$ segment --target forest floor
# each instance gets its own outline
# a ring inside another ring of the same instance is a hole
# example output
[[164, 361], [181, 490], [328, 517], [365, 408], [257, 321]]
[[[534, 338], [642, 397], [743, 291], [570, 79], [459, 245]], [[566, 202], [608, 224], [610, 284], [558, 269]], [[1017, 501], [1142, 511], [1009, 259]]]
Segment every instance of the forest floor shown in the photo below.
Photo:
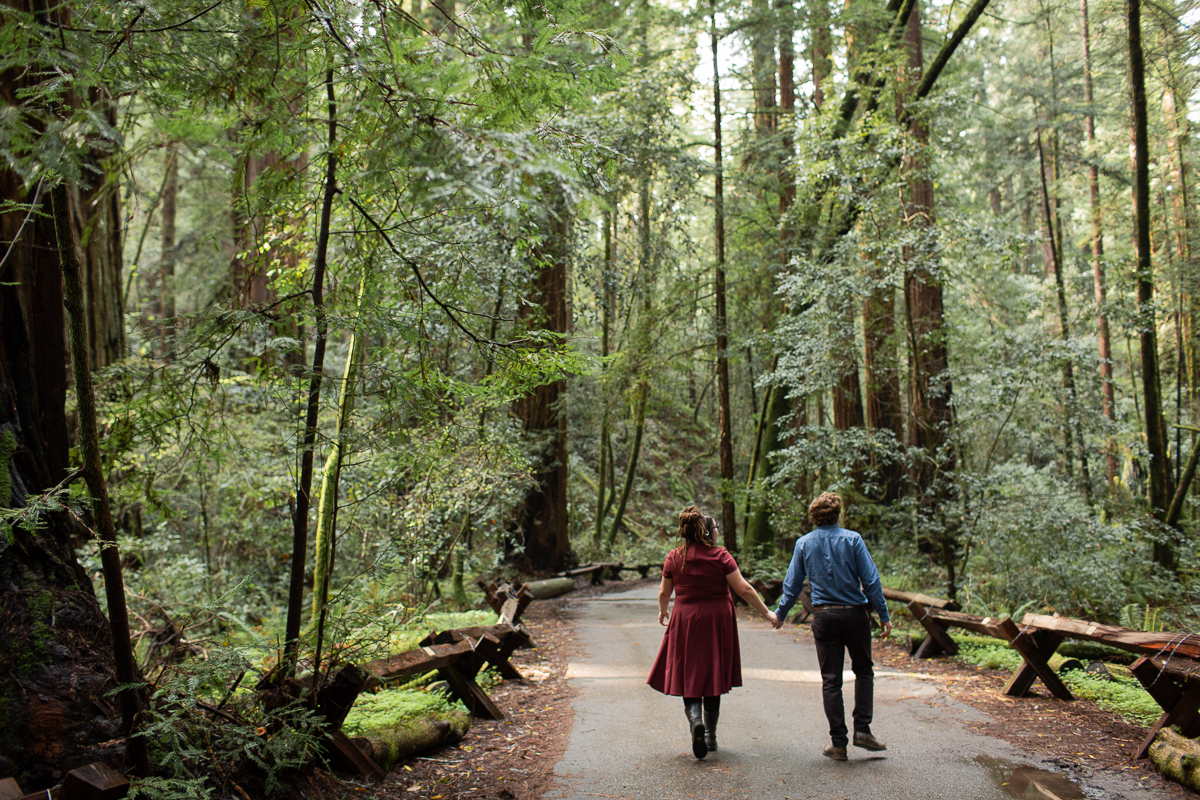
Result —
[[[624, 581], [583, 588], [563, 597], [530, 605], [523, 620], [538, 647], [517, 653], [512, 660], [526, 676], [526, 682], [503, 682], [488, 692], [507, 717], [497, 722], [477, 720], [461, 742], [414, 758], [394, 768], [381, 786], [353, 786], [351, 796], [373, 796], [382, 800], [538, 800], [556, 783], [555, 768], [566, 751], [574, 720], [573, 692], [565, 676], [569, 659], [580, 651], [573, 623], [563, 611], [573, 599], [652, 584], [656, 581]], [[1003, 740], [1082, 778], [1106, 774], [1133, 775], [1144, 787], [1187, 800], [1200, 800], [1200, 796], [1161, 778], [1148, 760], [1133, 761], [1129, 755], [1146, 730], [1086, 700], [1065, 703], [1035, 689], [1031, 697], [1016, 700], [1000, 694], [1008, 673], [966, 665], [947, 658], [913, 662], [900, 640], [875, 643], [877, 668], [923, 674], [951, 698], [984, 712], [986, 719], [970, 725], [977, 732]], [[807, 626], [789, 626], [799, 636], [811, 636]], [[753, 613], [739, 604], [739, 615]]]

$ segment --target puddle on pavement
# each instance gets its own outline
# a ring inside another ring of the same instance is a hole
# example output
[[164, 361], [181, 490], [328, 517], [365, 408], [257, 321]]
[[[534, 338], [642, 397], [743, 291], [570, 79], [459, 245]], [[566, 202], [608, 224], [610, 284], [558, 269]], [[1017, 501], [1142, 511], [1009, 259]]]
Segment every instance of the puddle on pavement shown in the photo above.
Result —
[[1082, 788], [1063, 774], [1013, 763], [980, 755], [977, 760], [988, 768], [994, 780], [1011, 796], [1025, 800], [1085, 800], [1086, 796]]

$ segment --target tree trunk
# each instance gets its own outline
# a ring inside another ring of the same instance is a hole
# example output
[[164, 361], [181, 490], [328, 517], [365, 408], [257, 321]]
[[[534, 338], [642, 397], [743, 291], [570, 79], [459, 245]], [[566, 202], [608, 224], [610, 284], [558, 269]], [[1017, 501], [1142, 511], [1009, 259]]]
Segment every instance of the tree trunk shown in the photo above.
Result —
[[314, 545], [314, 581], [311, 625], [317, 625], [325, 609], [332, 566], [341, 468], [347, 449], [347, 440], [350, 435], [360, 370], [365, 357], [364, 335], [359, 331], [366, 288], [366, 278], [364, 274], [359, 287], [355, 324], [352, 335], [339, 398], [335, 432], [324, 465]]
[[716, 329], [716, 355], [717, 359], [719, 459], [720, 463], [721, 525], [724, 546], [732, 552], [737, 552], [737, 527], [734, 497], [734, 468], [731, 424], [728, 323], [726, 303], [725, 234], [723, 160], [720, 77], [718, 50], [719, 40], [714, 9], [711, 22], [714, 77], [714, 133], [715, 169], [714, 214], [715, 268], [714, 282]]
[[[926, 173], [925, 149], [928, 145], [929, 131], [924, 121], [914, 118], [908, 130], [918, 149], [917, 154], [905, 157], [903, 169], [908, 175], [905, 214], [908, 226], [918, 234], [918, 243], [906, 249], [905, 299], [910, 355], [909, 409], [908, 441], [910, 445], [925, 451], [925, 455], [914, 467], [912, 476], [922, 507], [935, 506], [947, 489], [939, 477], [954, 467], [954, 453], [945, 445], [951, 420], [952, 389], [947, 372], [948, 358], [941, 278], [930, 267], [929, 262], [936, 257], [931, 231], [934, 221], [934, 197], [932, 181]], [[905, 37], [909, 69], [905, 74], [906, 80], [916, 84], [923, 75], [920, 9], [915, 7], [908, 20]], [[941, 484], [934, 495], [935, 482]]]
[[640, 448], [644, 431], [645, 411], [650, 391], [650, 386], [648, 380], [642, 380], [634, 388], [634, 435], [622, 489], [608, 537], [607, 543], [609, 550], [613, 546], [622, 524], [623, 518], [636, 476], [636, 470], [640, 454]]
[[[1111, 423], [1115, 421], [1115, 404], [1110, 336], [1106, 308], [1105, 271], [1103, 261], [1103, 219], [1100, 199], [1098, 159], [1095, 142], [1094, 96], [1092, 78], [1090, 32], [1088, 12], [1088, 0], [1081, 0], [1081, 17], [1084, 63], [1084, 102], [1087, 110], [1084, 118], [1088, 149], [1089, 169], [1089, 193], [1091, 228], [1091, 241], [1098, 342], [1100, 365], [1102, 414]], [[1118, 465], [1115, 440], [1108, 435], [1105, 447], [1106, 483], [1109, 497], [1115, 492]]]
[[[1200, 363], [1196, 358], [1196, 322], [1200, 309], [1200, 291], [1197, 287], [1198, 273], [1194, 256], [1193, 241], [1197, 229], [1195, 211], [1191, 204], [1190, 187], [1190, 167], [1187, 160], [1190, 122], [1188, 118], [1187, 97], [1180, 88], [1181, 78], [1172, 71], [1163, 94], [1163, 112], [1166, 123], [1168, 149], [1171, 172], [1173, 214], [1175, 223], [1175, 249], [1180, 262], [1181, 287], [1186, 295], [1180, 314], [1180, 337], [1186, 348], [1180, 365], [1184, 383], [1188, 384], [1189, 403], [1194, 419], [1200, 414]], [[1177, 47], [1173, 31], [1170, 35], [1171, 46]]]
[[[515, 404], [515, 410], [535, 448], [535, 485], [526, 498], [520, 522], [525, 549], [525, 558], [533, 569], [564, 569], [569, 546], [567, 507], [567, 487], [568, 465], [566, 412], [562, 407], [567, 386], [563, 378], [538, 387]], [[541, 223], [547, 234], [532, 256], [537, 268], [526, 304], [522, 305], [520, 316], [525, 322], [551, 332], [565, 335], [568, 330], [567, 307], [567, 274], [570, 251], [571, 219], [565, 196], [557, 186], [546, 189], [545, 217]]]
[[[1126, 0], [1126, 15], [1131, 102], [1131, 125], [1137, 292], [1140, 316], [1140, 353], [1147, 447], [1150, 459], [1149, 476], [1151, 512], [1156, 519], [1164, 520], [1170, 501], [1170, 483], [1158, 364], [1158, 351], [1154, 307], [1154, 284], [1150, 240], [1149, 148], [1141, 18], [1141, 0]], [[1169, 543], [1155, 542], [1152, 549], [1155, 562], [1166, 569], [1174, 570], [1177, 564], [1173, 547]]]
[[770, 456], [781, 447], [785, 437], [781, 429], [781, 421], [789, 411], [786, 386], [777, 385], [770, 387], [768, 395], [764, 400], [765, 413], [762, 420], [761, 436], [753, 479], [759, 494], [758, 500], [748, 521], [743, 543], [743, 552], [752, 559], [765, 557], [775, 543], [775, 533], [770, 520], [771, 504], [766, 497], [768, 483], [775, 470], [775, 462]]
[[74, 384], [77, 401], [78, 427], [82, 472], [89, 494], [95, 535], [98, 539], [110, 626], [115, 678], [123, 687], [118, 694], [122, 718], [122, 730], [136, 770], [141, 776], [149, 773], [145, 738], [132, 736], [141, 704], [141, 690], [136, 686], [141, 680], [131, 644], [120, 555], [116, 543], [116, 533], [100, 450], [95, 394], [89, 359], [89, 349], [94, 343], [89, 337], [82, 265], [72, 229], [68, 188], [61, 184], [51, 189], [51, 201], [62, 278]]
[[813, 102], [815, 107], [820, 110], [825, 100], [824, 85], [832, 73], [832, 39], [830, 31], [830, 11], [827, 0], [814, 0], [809, 6], [811, 54], [811, 70], [814, 87]]
[[315, 340], [306, 407], [305, 427], [301, 445], [301, 466], [293, 515], [293, 547], [290, 566], [288, 606], [285, 630], [285, 675], [290, 676], [296, 665], [303, 610], [303, 596], [309, 524], [308, 516], [311, 505], [311, 493], [324, 361], [327, 342], [327, 323], [323, 292], [327, 262], [333, 199], [336, 189], [336, 167], [337, 109], [332, 70], [328, 69], [325, 76], [328, 114], [328, 132], [326, 170], [322, 206], [315, 252], [311, 293], [315, 320]]
[[[1080, 412], [1074, 379], [1072, 359], [1066, 358], [1062, 367], [1062, 384], [1067, 396], [1066, 421], [1064, 432], [1068, 460], [1074, 441], [1078, 443], [1082, 488], [1086, 503], [1091, 503], [1091, 483], [1087, 454], [1080, 419]], [[1062, 261], [1059, 246], [1060, 238], [1052, 234], [1047, 241], [1055, 280], [1060, 339], [1065, 345], [1070, 341], [1069, 321]], [[1040, 131], [1037, 136], [1044, 218], [1048, 231], [1054, 231], [1049, 195], [1046, 179], [1046, 165]]]
[[[613, 465], [608, 460], [611, 436], [610, 425], [610, 412], [605, 379], [607, 367], [602, 361], [600, 387], [603, 407], [601, 428], [599, 440], [599, 459], [596, 508], [594, 526], [594, 540], [599, 544], [603, 539], [604, 521], [608, 506], [606, 491]], [[605, 264], [600, 287], [602, 314], [601, 347], [602, 359], [610, 355], [610, 338], [612, 318], [611, 286], [615, 267], [615, 253], [614, 232], [617, 212], [616, 201], [613, 197], [613, 208], [604, 214], [604, 242]]]
[[[865, 410], [866, 424], [879, 436], [892, 436], [896, 445], [903, 441], [903, 412], [899, 379], [897, 343], [895, 337], [895, 291], [891, 283], [887, 282], [881, 267], [874, 266], [870, 275], [871, 287], [863, 306], [865, 394]], [[871, 467], [876, 471], [881, 485], [880, 501], [888, 505], [899, 498], [903, 481], [903, 465], [898, 458], [881, 459], [872, 455]]]
[[[63, 512], [41, 515], [45, 527], [33, 531], [15, 524], [0, 536], [0, 675], [0, 775], [15, 777], [26, 791], [41, 791], [59, 782], [67, 770], [98, 760], [118, 765], [124, 745], [122, 722], [108, 694], [115, 686], [111, 629], [98, 604], [90, 578], [80, 566], [69, 541], [85, 532]], [[68, 370], [62, 280], [48, 186], [25, 187], [16, 174], [0, 166], [0, 201], [32, 205], [35, 211], [0, 209], [0, 386], [0, 508], [27, 509], [30, 499], [58, 485], [68, 475], [68, 428], [65, 410]], [[16, 93], [31, 86], [30, 71], [0, 71], [0, 98], [12, 109], [21, 105]], [[5, 1], [5, 7], [28, 11], [24, 4]]]
[[177, 206], [180, 145], [173, 141], [167, 148], [165, 163], [166, 172], [162, 192], [161, 252], [157, 284], [158, 295], [155, 299], [155, 314], [158, 334], [155, 352], [159, 358], [168, 358], [175, 332], [174, 319], [176, 315], [175, 289], [176, 237]]
[[754, 124], [758, 139], [775, 132], [777, 103], [776, 96], [775, 27], [772, 23], [769, 0], [751, 0], [751, 50], [754, 108]]
[[[75, 240], [81, 244], [84, 299], [87, 317], [88, 347], [92, 368], [100, 369], [115, 363], [125, 356], [126, 344], [124, 315], [122, 241], [123, 222], [121, 213], [119, 183], [106, 165], [107, 155], [93, 149], [84, 156], [83, 174], [90, 175], [90, 185], [74, 184], [70, 192], [70, 216]], [[100, 89], [91, 89], [88, 101], [93, 108], [99, 108], [106, 118], [106, 123], [115, 128], [117, 123], [115, 101], [101, 93]]]

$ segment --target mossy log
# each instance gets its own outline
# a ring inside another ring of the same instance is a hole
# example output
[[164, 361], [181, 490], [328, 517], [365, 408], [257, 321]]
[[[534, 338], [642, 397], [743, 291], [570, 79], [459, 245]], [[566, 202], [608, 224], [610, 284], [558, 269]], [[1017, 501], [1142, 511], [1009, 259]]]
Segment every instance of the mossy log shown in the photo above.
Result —
[[575, 584], [573, 578], [553, 578], [528, 582], [523, 585], [536, 599], [546, 599], [558, 596], [574, 590]]
[[424, 715], [403, 720], [397, 723], [360, 732], [354, 739], [365, 739], [370, 742], [373, 758], [385, 771], [402, 761], [429, 750], [459, 741], [470, 730], [471, 720], [467, 714], [459, 711], [453, 711], [446, 714]]
[[1149, 758], [1164, 777], [1177, 782], [1195, 791], [1200, 791], [1200, 744], [1195, 740], [1184, 737], [1170, 729], [1164, 728], [1157, 735], [1149, 750]]

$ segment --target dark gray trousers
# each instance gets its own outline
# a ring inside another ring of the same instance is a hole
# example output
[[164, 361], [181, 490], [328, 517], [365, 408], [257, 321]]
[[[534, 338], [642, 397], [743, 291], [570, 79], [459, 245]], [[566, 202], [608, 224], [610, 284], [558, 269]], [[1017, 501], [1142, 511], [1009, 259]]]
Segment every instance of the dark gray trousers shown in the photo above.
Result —
[[816, 608], [814, 614], [812, 627], [821, 675], [824, 710], [829, 723], [829, 732], [834, 746], [846, 747], [849, 741], [845, 717], [842, 688], [845, 652], [849, 652], [852, 670], [855, 676], [854, 707], [852, 714], [855, 732], [869, 733], [873, 715], [873, 663], [871, 657], [871, 628], [867, 607], [849, 608]]

